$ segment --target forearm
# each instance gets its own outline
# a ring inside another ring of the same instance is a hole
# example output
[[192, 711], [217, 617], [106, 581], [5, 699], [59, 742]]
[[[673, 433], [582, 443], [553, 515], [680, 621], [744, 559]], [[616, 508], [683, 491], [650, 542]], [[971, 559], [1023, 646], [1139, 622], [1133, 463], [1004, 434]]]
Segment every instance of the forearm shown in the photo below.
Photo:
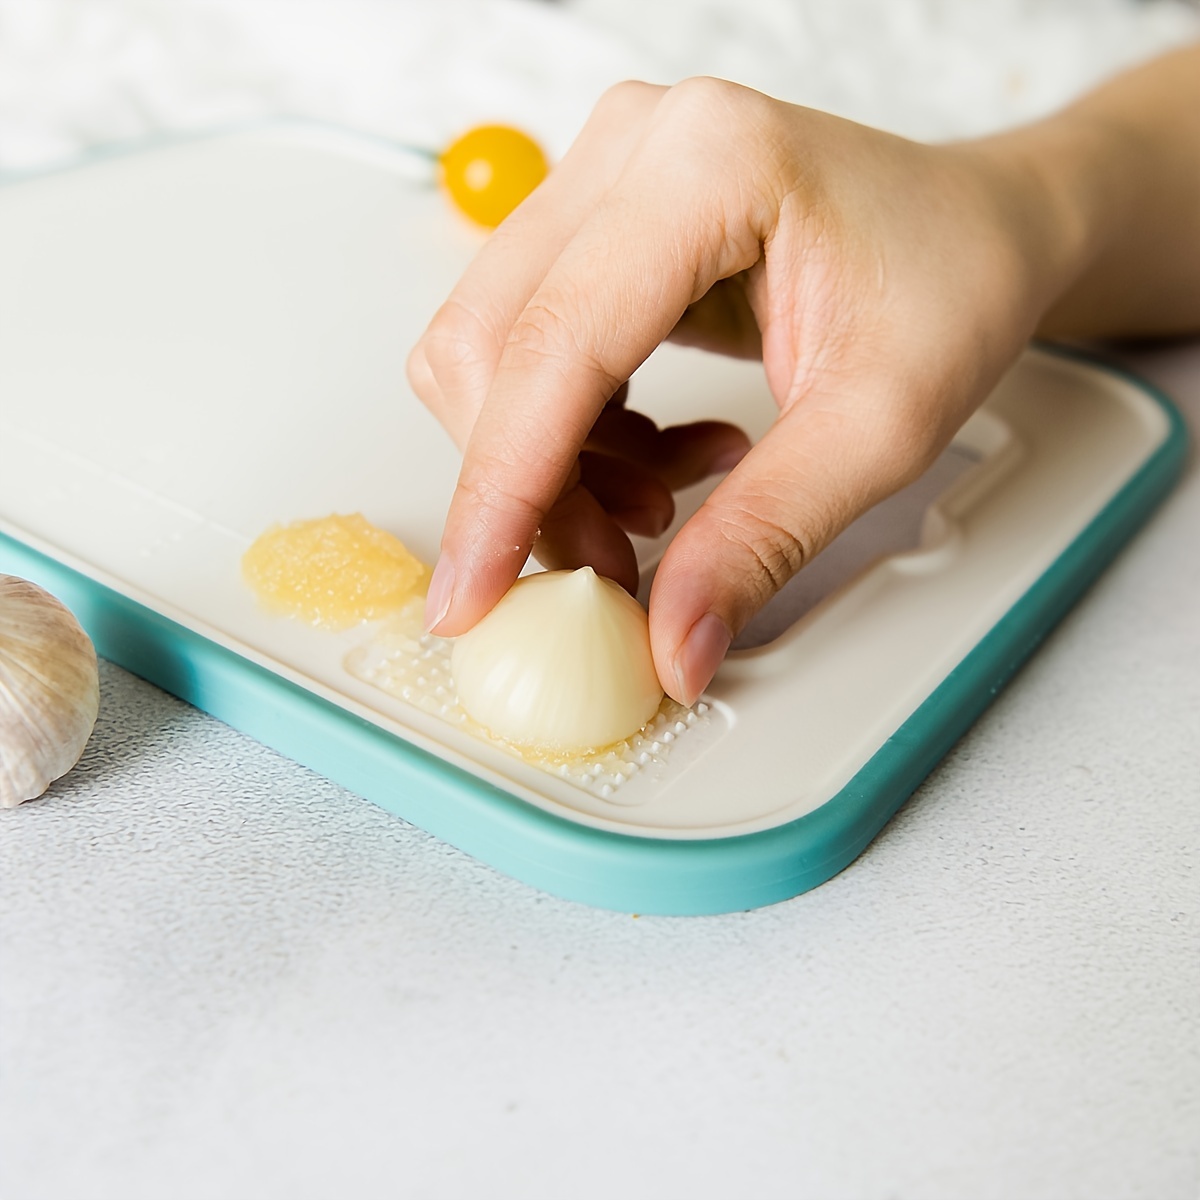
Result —
[[1156, 336], [1200, 331], [1200, 44], [1179, 51], [1116, 78], [1053, 118], [995, 140], [1035, 177], [1050, 220], [1046, 227], [1060, 244], [1055, 253], [1057, 282], [1038, 328], [1041, 334], [1087, 336]]

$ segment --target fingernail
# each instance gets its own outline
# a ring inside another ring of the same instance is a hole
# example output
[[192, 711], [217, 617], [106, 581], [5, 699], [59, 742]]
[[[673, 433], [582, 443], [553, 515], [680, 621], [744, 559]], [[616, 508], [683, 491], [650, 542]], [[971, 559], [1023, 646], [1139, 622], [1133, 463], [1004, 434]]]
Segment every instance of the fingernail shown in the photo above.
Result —
[[732, 635], [725, 623], [715, 613], [707, 613], [696, 621], [687, 635], [675, 659], [676, 698], [686, 705], [692, 705], [712, 678], [727, 652], [732, 640]]
[[617, 524], [628, 533], [651, 538], [656, 538], [662, 535], [670, 525], [674, 514], [667, 514], [662, 509], [646, 506], [642, 507], [610, 511], [610, 515]]
[[748, 452], [748, 447], [732, 447], [723, 451], [715, 457], [710, 465], [710, 473], [714, 474], [725, 473], [731, 470], [740, 463]]
[[443, 553], [438, 559], [429, 582], [425, 606], [425, 628], [428, 633], [434, 631], [448, 613], [452, 601], [455, 578], [455, 570], [452, 560]]

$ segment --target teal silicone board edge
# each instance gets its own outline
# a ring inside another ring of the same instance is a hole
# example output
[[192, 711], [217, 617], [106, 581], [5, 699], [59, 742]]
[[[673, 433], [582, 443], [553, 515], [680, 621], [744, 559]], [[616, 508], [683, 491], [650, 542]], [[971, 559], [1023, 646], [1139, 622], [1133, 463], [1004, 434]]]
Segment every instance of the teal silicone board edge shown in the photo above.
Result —
[[620, 911], [673, 915], [712, 914], [754, 908], [793, 897], [829, 879], [857, 857], [1167, 494], [1184, 467], [1188, 437], [1181, 416], [1165, 396], [1140, 379], [1075, 351], [1053, 348], [1056, 353], [1094, 363], [1127, 379], [1161, 406], [1170, 424], [1166, 439], [1080, 535], [840, 792], [815, 811], [778, 828], [736, 837], [704, 840], [659, 839], [598, 830], [539, 809], [460, 770], [6, 535], [0, 534], [0, 569], [23, 575], [52, 590], [76, 613], [101, 655], [494, 867], [554, 895]]

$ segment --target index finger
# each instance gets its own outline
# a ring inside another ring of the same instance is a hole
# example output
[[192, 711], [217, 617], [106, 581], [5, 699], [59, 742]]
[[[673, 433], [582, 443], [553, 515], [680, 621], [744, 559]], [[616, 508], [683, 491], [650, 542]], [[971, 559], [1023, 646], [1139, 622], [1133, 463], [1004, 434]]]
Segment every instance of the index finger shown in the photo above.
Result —
[[727, 211], [707, 156], [660, 145], [653, 129], [645, 138], [615, 186], [561, 252], [511, 328], [489, 391], [469, 438], [427, 603], [431, 628], [448, 637], [465, 631], [489, 610], [513, 583], [531, 548], [542, 519], [559, 497], [591, 428], [611, 396], [677, 324], [684, 311], [718, 280], [750, 266], [759, 256], [762, 237], [753, 215]]

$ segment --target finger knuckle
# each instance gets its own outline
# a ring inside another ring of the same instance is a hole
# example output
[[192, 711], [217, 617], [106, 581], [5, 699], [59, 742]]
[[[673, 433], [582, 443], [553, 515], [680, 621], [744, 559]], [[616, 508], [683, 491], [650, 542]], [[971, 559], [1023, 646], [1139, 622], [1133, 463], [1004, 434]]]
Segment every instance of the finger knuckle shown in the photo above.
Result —
[[776, 125], [778, 103], [740, 84], [704, 76], [687, 79], [673, 86], [658, 107], [648, 143], [659, 161], [669, 157], [673, 184], [689, 194], [694, 217], [687, 227], [694, 249], [711, 255], [717, 275], [724, 277], [749, 267], [760, 258], [762, 242], [772, 227], [782, 186], [776, 177], [787, 174], [782, 151], [785, 141]]
[[673, 85], [668, 93], [672, 106], [698, 107], [706, 109], [716, 103], [725, 104], [750, 90], [741, 86], [716, 77], [700, 75], [686, 78]]
[[765, 600], [779, 591], [813, 557], [810, 548], [801, 536], [757, 510], [749, 507], [741, 507], [725, 513], [718, 524], [718, 532], [734, 549], [743, 563], [746, 575], [754, 591]]
[[411, 350], [406, 361], [406, 377], [415, 394], [427, 405], [433, 404], [437, 397], [438, 390], [422, 344], [418, 344]]
[[500, 520], [504, 525], [536, 527], [543, 514], [535, 499], [513, 489], [514, 467], [518, 478], [523, 472], [523, 465], [520, 460], [514, 461], [500, 450], [486, 455], [477, 455], [472, 470], [463, 472], [457, 487], [460, 497], [466, 500], [472, 511], [489, 515]]
[[595, 347], [586, 330], [586, 321], [565, 314], [577, 311], [577, 307], [566, 298], [560, 300], [549, 296], [532, 300], [511, 328], [505, 352], [510, 365], [518, 369], [542, 370], [549, 368], [565, 375], [582, 370], [599, 381], [611, 396], [624, 381], [610, 371], [605, 363], [602, 351]]
[[608, 87], [601, 95], [595, 106], [596, 113], [606, 118], [625, 119], [639, 114], [657, 104], [667, 90], [664, 87], [637, 80], [623, 80]]
[[684, 124], [709, 134], [718, 133], [724, 138], [744, 127], [748, 122], [758, 124], [774, 107], [774, 102], [754, 89], [723, 79], [707, 76], [694, 76], [674, 84], [662, 99], [660, 111], [665, 119]]
[[494, 340], [494, 333], [488, 323], [475, 312], [461, 302], [450, 300], [438, 310], [420, 343], [420, 349], [434, 378], [441, 379], [476, 367], [488, 357], [488, 345]]

